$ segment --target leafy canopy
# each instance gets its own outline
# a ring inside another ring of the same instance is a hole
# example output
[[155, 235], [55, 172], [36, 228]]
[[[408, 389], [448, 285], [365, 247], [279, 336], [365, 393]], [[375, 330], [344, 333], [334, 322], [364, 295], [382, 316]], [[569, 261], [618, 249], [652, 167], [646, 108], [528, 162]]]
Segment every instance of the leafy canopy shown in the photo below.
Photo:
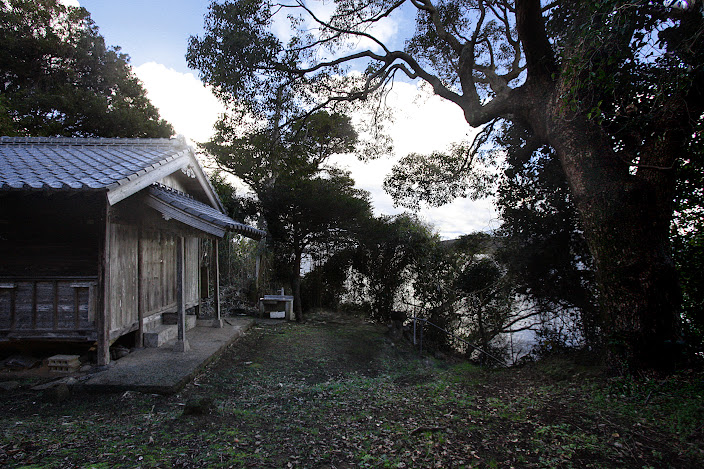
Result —
[[280, 128], [278, 122], [269, 121], [265, 124], [244, 125], [237, 117], [225, 116], [215, 124], [216, 133], [210, 141], [202, 145], [206, 152], [213, 156], [220, 168], [238, 177], [259, 195], [283, 175], [306, 177], [314, 175], [320, 171], [329, 157], [335, 154], [348, 153], [353, 150], [358, 137], [349, 117], [341, 114], [319, 111], [287, 127]]
[[132, 137], [169, 137], [174, 133], [171, 125], [159, 118], [158, 111], [149, 101], [141, 84], [130, 69], [128, 56], [117, 47], [107, 47], [86, 9], [64, 6], [56, 0], [0, 0], [0, 129], [5, 135]]
[[438, 240], [437, 234], [433, 233], [430, 227], [411, 214], [394, 215], [368, 219], [360, 228], [357, 245], [351, 252], [349, 259], [351, 267], [356, 274], [356, 281], [353, 287], [360, 297], [367, 300], [371, 318], [383, 322], [389, 322], [393, 311], [399, 303], [402, 287], [413, 278], [415, 267], [422, 263], [424, 258], [431, 253]]
[[354, 188], [354, 182], [348, 174], [327, 164], [327, 160], [333, 155], [352, 151], [357, 141], [357, 134], [348, 117], [339, 113], [330, 113], [321, 110], [288, 124], [282, 123], [285, 113], [295, 105], [290, 102], [291, 97], [276, 87], [273, 99], [274, 109], [267, 120], [243, 125], [237, 114], [226, 115], [217, 123], [215, 136], [202, 147], [214, 157], [219, 168], [241, 179], [256, 195], [268, 234], [268, 240], [273, 249], [279, 279], [291, 284], [294, 295], [294, 306], [298, 320], [302, 318], [300, 283], [302, 258], [305, 252], [323, 245], [344, 245], [359, 218], [371, 217], [369, 195], [364, 191]]

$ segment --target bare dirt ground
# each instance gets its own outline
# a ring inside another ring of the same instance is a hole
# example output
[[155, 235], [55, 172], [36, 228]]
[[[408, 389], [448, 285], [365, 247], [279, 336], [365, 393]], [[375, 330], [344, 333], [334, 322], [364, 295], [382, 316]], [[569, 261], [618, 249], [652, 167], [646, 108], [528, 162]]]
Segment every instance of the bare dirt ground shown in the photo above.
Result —
[[256, 326], [178, 395], [164, 396], [131, 393], [92, 396], [74, 388], [65, 396], [28, 390], [32, 380], [12, 391], [0, 392], [0, 464], [9, 467], [314, 467], [367, 467], [606, 468], [704, 468], [704, 373], [690, 370], [672, 376], [607, 379], [598, 370], [563, 359], [506, 370], [481, 370], [465, 362], [422, 357], [407, 344], [390, 342], [383, 328], [352, 317], [317, 313], [305, 325], [270, 321]]

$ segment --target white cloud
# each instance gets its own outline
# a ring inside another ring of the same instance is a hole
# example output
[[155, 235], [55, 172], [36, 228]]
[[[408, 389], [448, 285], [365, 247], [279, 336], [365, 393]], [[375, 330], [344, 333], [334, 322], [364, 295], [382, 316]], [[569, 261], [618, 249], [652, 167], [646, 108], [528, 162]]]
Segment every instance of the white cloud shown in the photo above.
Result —
[[213, 126], [219, 117], [224, 111], [224, 106], [215, 98], [210, 90], [202, 84], [200, 80], [191, 73], [181, 73], [157, 63], [149, 62], [134, 68], [134, 72], [144, 84], [151, 102], [159, 109], [161, 117], [165, 119], [172, 124], [177, 134], [182, 134], [194, 142], [205, 142], [211, 138], [213, 131]]
[[466, 139], [474, 135], [475, 131], [466, 123], [463, 113], [458, 106], [431, 93], [417, 85], [397, 81], [387, 100], [390, 106], [399, 110], [396, 114], [396, 120], [391, 131], [391, 135], [398, 155], [403, 156], [411, 152], [422, 153], [428, 153], [434, 150], [444, 150], [451, 143]]
[[443, 239], [452, 239], [462, 235], [477, 231], [484, 231], [496, 229], [500, 225], [493, 199], [483, 199], [475, 201], [467, 199], [458, 199], [450, 204], [435, 208], [425, 208], [421, 210], [420, 215], [433, 224], [440, 233]]
[[66, 6], [79, 7], [80, 7], [80, 4], [78, 0], [59, 0], [59, 4], [60, 3]]
[[[371, 30], [367, 31], [371, 36], [377, 39], [388, 47], [388, 42], [398, 34], [398, 24], [396, 20], [388, 17], [385, 17], [374, 24]], [[362, 38], [357, 46], [353, 50], [364, 50], [368, 49], [377, 52], [381, 51], [381, 47], [375, 42], [367, 38]]]
[[[396, 161], [411, 152], [423, 154], [438, 150], [445, 150], [451, 143], [472, 138], [477, 131], [468, 126], [459, 107], [413, 84], [397, 82], [387, 101], [390, 106], [396, 109], [394, 122], [389, 129], [390, 136], [394, 141], [396, 158], [374, 160], [367, 163], [354, 160], [349, 155], [335, 158], [336, 163], [350, 169], [358, 187], [367, 190], [371, 193], [376, 215], [401, 213], [404, 209], [394, 207], [392, 198], [382, 190], [383, 181]], [[434, 208], [423, 207], [418, 215], [434, 225], [444, 239], [448, 239], [472, 232], [498, 228], [497, 216], [492, 198], [474, 201], [467, 199], [458, 199], [446, 205]]]

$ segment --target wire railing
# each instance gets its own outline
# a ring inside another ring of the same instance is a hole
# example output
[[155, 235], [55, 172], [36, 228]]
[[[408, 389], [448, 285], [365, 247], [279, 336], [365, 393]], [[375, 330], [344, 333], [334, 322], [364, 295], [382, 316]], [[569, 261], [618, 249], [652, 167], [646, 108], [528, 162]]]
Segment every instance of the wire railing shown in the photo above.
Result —
[[422, 353], [423, 347], [424, 325], [428, 325], [433, 327], [449, 336], [463, 343], [482, 354], [488, 357], [504, 368], [509, 366], [502, 360], [472, 343], [433, 323], [425, 318], [415, 317], [411, 317], [413, 324], [413, 344], [419, 346], [419, 353]]

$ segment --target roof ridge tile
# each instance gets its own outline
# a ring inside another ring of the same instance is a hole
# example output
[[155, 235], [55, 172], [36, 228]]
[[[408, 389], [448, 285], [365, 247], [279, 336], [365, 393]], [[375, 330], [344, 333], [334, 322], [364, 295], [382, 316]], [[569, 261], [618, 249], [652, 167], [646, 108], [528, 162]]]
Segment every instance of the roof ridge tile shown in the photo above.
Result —
[[89, 145], [93, 146], [102, 145], [162, 145], [185, 146], [185, 142], [177, 138], [123, 138], [93, 137], [14, 137], [2, 136], [0, 139], [0, 144], [47, 144], [84, 146]]

